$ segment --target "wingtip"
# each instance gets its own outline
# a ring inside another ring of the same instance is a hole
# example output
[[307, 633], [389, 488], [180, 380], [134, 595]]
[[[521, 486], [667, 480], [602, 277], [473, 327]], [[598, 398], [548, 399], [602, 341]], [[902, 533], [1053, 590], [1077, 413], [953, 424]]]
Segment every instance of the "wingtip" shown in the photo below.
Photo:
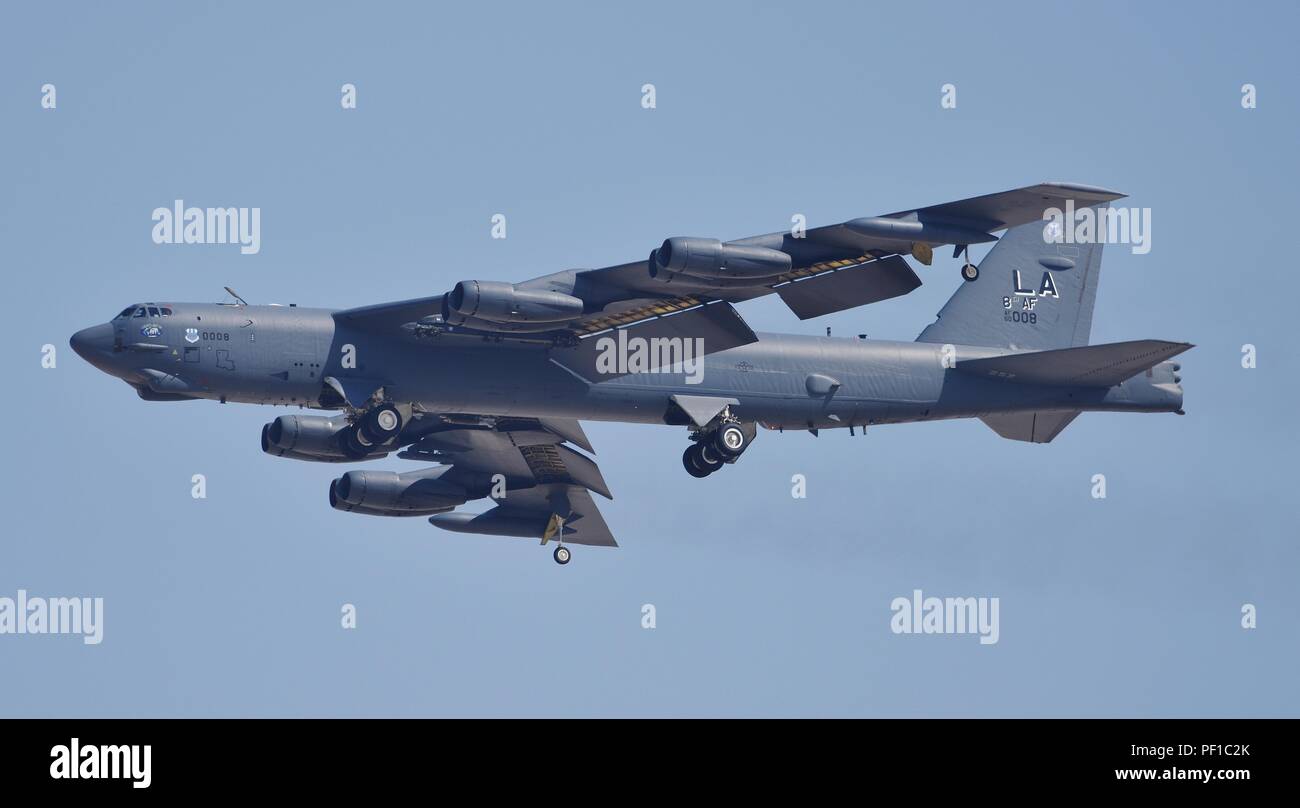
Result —
[[1071, 192], [1107, 197], [1111, 200], [1128, 197], [1126, 193], [1098, 186], [1067, 182], [1044, 182], [1043, 185]]

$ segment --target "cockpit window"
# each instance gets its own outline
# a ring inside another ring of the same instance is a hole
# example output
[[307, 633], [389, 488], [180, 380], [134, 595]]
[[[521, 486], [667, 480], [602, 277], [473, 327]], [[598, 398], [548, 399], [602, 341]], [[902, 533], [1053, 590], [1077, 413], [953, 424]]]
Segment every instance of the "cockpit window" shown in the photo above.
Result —
[[145, 304], [147, 305], [133, 305], [126, 308], [113, 318], [114, 320], [130, 318], [157, 317], [161, 316], [166, 317], [173, 315], [173, 310], [169, 307]]

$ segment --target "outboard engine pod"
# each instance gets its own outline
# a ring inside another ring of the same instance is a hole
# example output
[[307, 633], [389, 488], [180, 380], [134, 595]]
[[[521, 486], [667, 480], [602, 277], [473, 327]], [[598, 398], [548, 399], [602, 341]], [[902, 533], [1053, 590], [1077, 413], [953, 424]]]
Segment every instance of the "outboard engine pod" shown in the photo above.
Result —
[[792, 257], [783, 251], [762, 247], [722, 243], [715, 239], [689, 238], [678, 237], [668, 239], [652, 254], [649, 266], [650, 277], [669, 282], [680, 276], [732, 285], [759, 285], [791, 271]]
[[439, 479], [450, 470], [446, 467], [436, 467], [428, 469], [400, 474], [391, 471], [371, 470], [359, 470], [349, 471], [331, 483], [329, 497], [331, 506], [339, 510], [398, 515], [417, 515], [441, 512], [462, 504], [470, 498], [465, 488], [455, 483]]
[[574, 296], [550, 290], [522, 288], [510, 283], [493, 281], [461, 281], [444, 298], [444, 319], [455, 324], [459, 320], [477, 320], [492, 323], [560, 323], [582, 316], [584, 304], [582, 300]]

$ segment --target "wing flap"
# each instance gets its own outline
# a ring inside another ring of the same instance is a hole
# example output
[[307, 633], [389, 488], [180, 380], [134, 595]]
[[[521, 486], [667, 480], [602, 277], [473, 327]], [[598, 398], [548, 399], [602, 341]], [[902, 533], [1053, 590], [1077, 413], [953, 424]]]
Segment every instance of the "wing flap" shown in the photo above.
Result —
[[802, 320], [808, 319], [907, 294], [920, 286], [922, 282], [904, 259], [898, 256], [891, 256], [886, 258], [813, 276], [805, 280], [793, 281], [774, 288], [784, 303]]
[[587, 452], [594, 454], [595, 452], [579, 421], [572, 419], [548, 418], [537, 419], [544, 429], [581, 448]]
[[541, 538], [555, 516], [564, 522], [564, 542], [604, 546], [618, 546], [589, 492], [613, 499], [597, 463], [566, 444], [572, 442], [590, 450], [590, 444], [577, 420], [516, 417], [441, 416], [442, 422], [398, 456], [404, 459], [433, 461], [453, 466], [444, 477], [476, 490], [475, 499], [496, 493], [497, 474], [505, 478], [504, 497], [496, 500], [496, 506], [482, 513], [450, 512], [436, 514], [428, 521], [435, 526], [455, 532]]

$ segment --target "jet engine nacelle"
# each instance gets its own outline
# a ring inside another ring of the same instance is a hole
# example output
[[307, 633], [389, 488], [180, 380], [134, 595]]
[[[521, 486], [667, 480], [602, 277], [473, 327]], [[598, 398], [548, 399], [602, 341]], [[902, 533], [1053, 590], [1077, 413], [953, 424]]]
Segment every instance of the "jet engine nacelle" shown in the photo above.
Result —
[[480, 321], [497, 324], [541, 324], [547, 326], [577, 318], [583, 314], [583, 300], [557, 291], [521, 288], [507, 282], [487, 281], [463, 281], [456, 284], [452, 291], [443, 297], [443, 317], [446, 322], [456, 325]]
[[689, 238], [676, 237], [665, 240], [659, 248], [651, 253], [649, 264], [650, 276], [665, 283], [677, 281], [706, 282], [713, 286], [754, 286], [772, 282], [779, 276], [788, 273], [792, 266], [791, 256], [779, 250], [763, 247], [722, 243], [715, 239]]
[[340, 438], [342, 431], [348, 427], [348, 422], [344, 416], [331, 417], [298, 415], [284, 415], [265, 425], [262, 430], [261, 441], [262, 450], [274, 456], [319, 462], [355, 462], [358, 458], [348, 455], [343, 449]]
[[465, 503], [470, 498], [468, 493], [461, 485], [441, 479], [450, 469], [446, 466], [399, 474], [391, 471], [371, 470], [359, 470], [349, 471], [331, 483], [329, 491], [330, 506], [340, 510], [379, 515], [410, 516], [425, 515], [446, 511]]

